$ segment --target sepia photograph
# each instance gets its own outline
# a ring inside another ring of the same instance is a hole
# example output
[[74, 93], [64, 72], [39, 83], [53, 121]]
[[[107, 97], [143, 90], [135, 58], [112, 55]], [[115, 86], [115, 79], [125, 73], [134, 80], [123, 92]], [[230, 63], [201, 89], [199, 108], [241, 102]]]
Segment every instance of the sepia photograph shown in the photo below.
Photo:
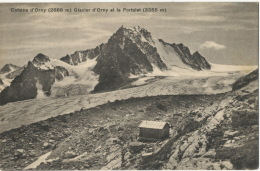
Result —
[[0, 2], [0, 170], [152, 170], [254, 170], [259, 168], [259, 24], [259, 2], [104, 2], [14, 3]]

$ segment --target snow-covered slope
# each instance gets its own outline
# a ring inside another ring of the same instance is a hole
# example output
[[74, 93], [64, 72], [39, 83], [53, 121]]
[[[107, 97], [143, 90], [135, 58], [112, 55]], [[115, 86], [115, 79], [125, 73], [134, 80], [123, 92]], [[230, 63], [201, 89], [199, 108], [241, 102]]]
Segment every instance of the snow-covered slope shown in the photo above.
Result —
[[[219, 76], [226, 76], [236, 74], [234, 73], [246, 74], [258, 68], [259, 67], [255, 65], [253, 66], [248, 66], [230, 65], [226, 65], [216, 64], [210, 63], [212, 67], [212, 69], [210, 70], [205, 70], [197, 72], [189, 68], [182, 68], [178, 66], [173, 66], [169, 69], [165, 71], [162, 71], [157, 68], [154, 65], [154, 71], [150, 73], [141, 75], [139, 77], [144, 77], [145, 76], [149, 77], [162, 76], [171, 76], [176, 78], [193, 77], [200, 77]], [[132, 76], [132, 78], [139, 78], [137, 77], [139, 76]]]
[[[61, 66], [67, 69], [69, 73], [69, 75], [65, 77], [64, 78], [63, 80], [59, 81], [55, 81], [54, 85], [53, 86], [53, 91], [57, 91], [60, 87], [76, 84], [86, 85], [86, 91], [89, 92], [93, 90], [94, 90], [94, 88], [98, 83], [99, 75], [95, 74], [92, 70], [95, 65], [96, 65], [97, 61], [96, 62], [97, 57], [92, 59], [87, 59], [86, 61], [75, 66], [74, 65], [70, 65], [66, 63], [56, 59], [51, 59], [50, 63], [51, 63], [52, 66]], [[56, 96], [54, 92], [52, 96]]]
[[[173, 66], [169, 69], [165, 71], [162, 71], [155, 66], [153, 66], [154, 68], [153, 72], [147, 74], [139, 75], [140, 76], [132, 75], [131, 78], [137, 78], [137, 80], [136, 81], [131, 84], [133, 85], [143, 85], [147, 84], [147, 81], [155, 78], [159, 76], [168, 77], [174, 77], [174, 79], [189, 79], [194, 78], [194, 79], [198, 78], [209, 77], [228, 77], [228, 76], [232, 77], [236, 75], [245, 75], [249, 73], [258, 68], [258, 66], [249, 66], [229, 65], [225, 65], [210, 63], [211, 67], [211, 70], [207, 70], [197, 71], [197, 72], [190, 68], [182, 68], [178, 66]], [[232, 78], [230, 82], [234, 81]]]
[[178, 55], [176, 51], [169, 45], [168, 44], [164, 44], [157, 39], [152, 39], [154, 40], [154, 44], [157, 49], [157, 51], [159, 54], [164, 63], [166, 64], [167, 68], [170, 68], [174, 66], [176, 67], [183, 68], [187, 69], [190, 68], [190, 67], [184, 64], [181, 59]]
[[[93, 58], [94, 59], [85, 58], [84, 62], [82, 62], [77, 65], [71, 65], [60, 60], [55, 59], [51, 58], [47, 58], [50, 59], [46, 62], [42, 63], [39, 64], [41, 65], [33, 64], [37, 67], [43, 70], [54, 69], [58, 67], [61, 67], [65, 69], [68, 73], [69, 74], [65, 74], [61, 73], [61, 79], [55, 79], [55, 81], [52, 86], [52, 91], [51, 96], [54, 97], [56, 96], [56, 92], [59, 91], [60, 88], [67, 87], [70, 85], [84, 85], [86, 90], [85, 91], [85, 92], [89, 92], [93, 90], [96, 85], [97, 85], [99, 76], [95, 74], [92, 70], [95, 65], [96, 65], [97, 61], [96, 62], [97, 57]], [[68, 96], [65, 94], [69, 94], [70, 93], [65, 91], [64, 96]], [[61, 94], [58, 95], [61, 96]]]

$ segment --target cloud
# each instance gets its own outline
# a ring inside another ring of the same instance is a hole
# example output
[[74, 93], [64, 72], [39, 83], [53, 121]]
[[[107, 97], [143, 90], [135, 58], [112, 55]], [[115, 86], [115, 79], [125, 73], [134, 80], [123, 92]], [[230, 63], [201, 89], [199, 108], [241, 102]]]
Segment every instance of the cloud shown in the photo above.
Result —
[[206, 41], [202, 44], [201, 44], [199, 48], [202, 49], [208, 49], [219, 50], [227, 48], [226, 47], [226, 46], [219, 44], [213, 41]]

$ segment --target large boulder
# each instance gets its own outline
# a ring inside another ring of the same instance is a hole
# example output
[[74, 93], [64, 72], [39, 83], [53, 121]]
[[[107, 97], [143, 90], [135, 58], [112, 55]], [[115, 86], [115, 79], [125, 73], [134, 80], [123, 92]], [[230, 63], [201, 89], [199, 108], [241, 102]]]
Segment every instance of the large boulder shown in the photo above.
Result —
[[66, 153], [65, 151], [64, 158], [67, 159], [68, 159], [76, 157], [78, 155], [73, 151], [67, 151]]
[[131, 142], [129, 145], [130, 152], [133, 153], [139, 153], [144, 149], [145, 145], [144, 143], [138, 142]]

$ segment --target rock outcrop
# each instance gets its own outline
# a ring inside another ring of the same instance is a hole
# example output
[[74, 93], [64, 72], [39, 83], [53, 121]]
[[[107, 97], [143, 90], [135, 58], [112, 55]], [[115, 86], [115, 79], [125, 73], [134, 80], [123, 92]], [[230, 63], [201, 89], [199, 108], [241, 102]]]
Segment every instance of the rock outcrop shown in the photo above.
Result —
[[70, 55], [68, 54], [65, 56], [61, 58], [60, 59], [60, 60], [65, 62], [71, 65], [77, 65], [83, 62], [86, 62], [88, 58], [89, 59], [92, 59], [100, 55], [102, 51], [102, 50], [105, 46], [106, 45], [102, 44], [93, 49], [90, 49], [81, 51], [77, 51]]
[[257, 68], [256, 70], [247, 75], [243, 77], [242, 77], [236, 81], [233, 85], [232, 89], [235, 90], [237, 90], [247, 85], [251, 82], [258, 79], [259, 75], [258, 77], [259, 70]]
[[4, 84], [1, 78], [0, 80], [0, 85], [3, 85]]

